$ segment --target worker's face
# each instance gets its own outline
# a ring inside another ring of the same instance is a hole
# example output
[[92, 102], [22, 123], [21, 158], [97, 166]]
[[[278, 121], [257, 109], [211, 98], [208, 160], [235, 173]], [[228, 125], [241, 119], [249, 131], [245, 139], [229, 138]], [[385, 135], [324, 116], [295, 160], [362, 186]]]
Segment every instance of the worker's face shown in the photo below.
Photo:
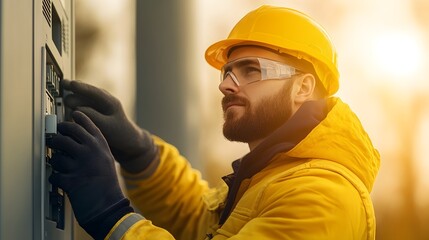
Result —
[[[289, 119], [291, 115], [291, 102], [290, 95], [293, 83], [293, 79], [279, 80], [269, 80], [256, 82], [242, 86], [237, 86], [230, 76], [219, 84], [219, 88], [224, 95], [222, 102], [222, 106], [224, 113], [224, 118], [225, 122], [223, 128], [224, 137], [232, 141], [247, 142], [247, 143], [263, 139]], [[227, 61], [230, 62], [243, 57], [260, 57], [277, 61], [282, 62], [283, 58], [279, 55], [261, 48], [249, 47], [240, 47], [233, 51]]]

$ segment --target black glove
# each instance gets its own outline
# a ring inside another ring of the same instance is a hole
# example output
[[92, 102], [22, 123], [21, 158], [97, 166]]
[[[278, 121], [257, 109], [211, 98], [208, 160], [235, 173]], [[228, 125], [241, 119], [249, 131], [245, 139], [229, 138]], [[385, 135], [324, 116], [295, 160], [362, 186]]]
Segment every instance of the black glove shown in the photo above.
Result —
[[54, 149], [54, 153], [50, 163], [55, 171], [50, 177], [49, 180], [53, 185], [61, 188], [67, 193], [75, 215], [78, 222], [90, 235], [96, 239], [103, 239], [118, 220], [128, 213], [133, 212], [129, 200], [125, 198], [120, 188], [117, 177], [114, 163], [114, 159], [110, 151], [108, 144], [100, 131], [92, 121], [82, 112], [76, 111], [71, 114], [75, 122], [63, 122], [58, 124], [58, 130], [59, 134], [50, 139], [47, 144], [50, 148]]
[[128, 119], [119, 100], [111, 95], [106, 91], [95, 87], [91, 85], [76, 81], [62, 80], [63, 89], [74, 92], [65, 97], [65, 105], [73, 110], [78, 110], [86, 114], [97, 126], [101, 131], [106, 139], [115, 158], [125, 170], [132, 173], [136, 173], [145, 169], [157, 156], [158, 150], [148, 132], [140, 128], [133, 122]]

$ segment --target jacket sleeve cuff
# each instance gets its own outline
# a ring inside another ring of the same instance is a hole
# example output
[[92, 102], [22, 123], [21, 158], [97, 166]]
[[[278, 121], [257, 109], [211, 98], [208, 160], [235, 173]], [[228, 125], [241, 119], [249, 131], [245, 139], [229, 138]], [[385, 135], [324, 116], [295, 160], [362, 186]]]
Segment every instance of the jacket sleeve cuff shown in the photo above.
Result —
[[95, 217], [85, 224], [81, 225], [83, 229], [95, 239], [95, 240], [104, 239], [116, 223], [126, 215], [135, 211], [133, 209], [130, 205], [130, 202], [127, 198], [123, 198], [122, 200], [112, 206], [102, 213]]
[[121, 218], [113, 227], [112, 229], [106, 237], [105, 240], [120, 240], [129, 229], [137, 222], [141, 220], [144, 220], [145, 218], [139, 214], [133, 213], [129, 213]]
[[153, 174], [157, 169], [160, 163], [160, 159], [158, 155], [155, 159], [150, 162], [150, 163], [144, 170], [137, 173], [133, 173], [128, 171], [125, 168], [121, 167], [121, 175], [127, 180], [143, 180], [148, 178], [153, 175]]
[[143, 154], [139, 155], [132, 159], [129, 159], [125, 161], [119, 161], [119, 162], [121, 166], [125, 171], [134, 174], [142, 173], [141, 172], [146, 170], [152, 163], [153, 161], [157, 161], [159, 157], [159, 150], [157, 145], [155, 144], [153, 139], [149, 132], [145, 131], [142, 133], [146, 136], [144, 137], [145, 141], [144, 148], [145, 150]]

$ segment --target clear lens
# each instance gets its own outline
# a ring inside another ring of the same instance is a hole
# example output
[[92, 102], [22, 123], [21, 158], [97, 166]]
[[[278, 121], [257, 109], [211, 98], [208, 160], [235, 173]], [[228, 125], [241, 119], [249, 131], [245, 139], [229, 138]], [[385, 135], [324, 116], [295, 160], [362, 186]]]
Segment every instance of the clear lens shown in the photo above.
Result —
[[221, 82], [230, 76], [237, 85], [244, 85], [255, 82], [265, 80], [269, 80], [284, 79], [289, 78], [295, 74], [295, 68], [283, 63], [267, 59], [254, 57], [247, 57], [235, 60], [224, 65], [221, 70]]

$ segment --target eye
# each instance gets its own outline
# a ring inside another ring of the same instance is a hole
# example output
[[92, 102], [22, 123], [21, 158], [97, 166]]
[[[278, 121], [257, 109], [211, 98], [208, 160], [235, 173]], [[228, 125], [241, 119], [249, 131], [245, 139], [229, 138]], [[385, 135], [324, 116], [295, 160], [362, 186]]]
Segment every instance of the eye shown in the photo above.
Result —
[[243, 74], [247, 75], [256, 74], [260, 74], [261, 72], [260, 68], [253, 66], [249, 66], [251, 65], [243, 67], [242, 72]]
[[254, 65], [245, 65], [247, 66], [242, 66], [240, 69], [240, 78], [239, 76], [240, 81], [246, 82], [248, 83], [257, 81], [261, 80], [261, 69], [258, 67]]

